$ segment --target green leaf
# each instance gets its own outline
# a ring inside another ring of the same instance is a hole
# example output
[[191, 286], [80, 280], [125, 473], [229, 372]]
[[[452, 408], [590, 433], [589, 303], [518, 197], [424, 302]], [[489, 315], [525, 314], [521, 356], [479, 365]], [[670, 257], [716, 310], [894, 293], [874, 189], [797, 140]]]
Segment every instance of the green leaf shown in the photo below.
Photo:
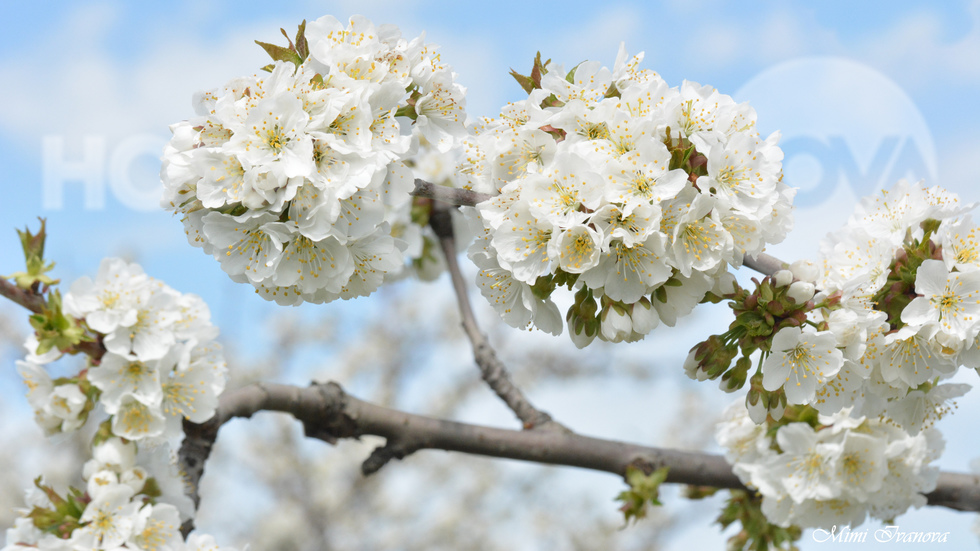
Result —
[[541, 77], [548, 72], [547, 66], [551, 61], [550, 59], [544, 62], [541, 61], [541, 53], [539, 50], [536, 54], [530, 75], [522, 75], [512, 68], [509, 74], [513, 77], [525, 92], [529, 94], [534, 90], [541, 88]]
[[513, 77], [525, 92], [529, 94], [535, 89], [535, 84], [531, 77], [529, 76], [522, 75], [515, 70], [511, 69], [509, 74]]
[[728, 540], [728, 550], [763, 550], [780, 549], [789, 550], [796, 549], [793, 543], [801, 538], [803, 532], [796, 526], [784, 528], [771, 524], [761, 510], [762, 496], [756, 493], [751, 493], [744, 490], [731, 490], [729, 499], [716, 520], [724, 529], [735, 522], [741, 523], [742, 529]]
[[295, 40], [296, 51], [303, 61], [309, 56], [309, 49], [308, 42], [305, 36], [306, 20], [304, 19], [298, 27], [298, 29]]
[[620, 508], [624, 515], [624, 520], [628, 524], [632, 521], [646, 517], [648, 505], [652, 504], [656, 506], [662, 505], [659, 499], [659, 486], [667, 479], [669, 467], [661, 467], [647, 475], [642, 469], [629, 465], [626, 472], [626, 481], [631, 488], [622, 492], [615, 499], [624, 503]]
[[25, 260], [26, 271], [18, 272], [6, 277], [14, 280], [18, 287], [25, 289], [31, 289], [35, 284], [40, 283], [47, 285], [56, 285], [58, 281], [44, 274], [56, 266], [53, 262], [46, 264], [43, 259], [46, 237], [46, 219], [39, 218], [40, 228], [37, 234], [32, 234], [26, 226], [24, 231], [16, 230], [20, 239]]
[[541, 77], [549, 72], [547, 68], [551, 61], [551, 58], [542, 63], [541, 58], [541, 53], [539, 50], [536, 54], [532, 68], [531, 77], [532, 81], [535, 85], [535, 88], [541, 88]]
[[270, 56], [273, 60], [278, 61], [291, 62], [298, 66], [303, 60], [297, 52], [289, 48], [262, 42], [256, 40], [255, 43], [262, 47]]

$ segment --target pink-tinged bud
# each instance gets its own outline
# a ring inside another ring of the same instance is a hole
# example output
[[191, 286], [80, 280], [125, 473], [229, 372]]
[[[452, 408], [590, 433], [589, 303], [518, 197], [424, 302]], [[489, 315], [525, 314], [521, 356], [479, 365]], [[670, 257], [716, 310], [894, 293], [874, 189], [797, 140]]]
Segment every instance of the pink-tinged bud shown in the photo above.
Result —
[[775, 316], [781, 316], [785, 313], [785, 309], [781, 303], [777, 301], [770, 301], [766, 306], [766, 310], [770, 313]]
[[744, 302], [746, 310], [754, 310], [758, 305], [758, 295], [754, 293], [746, 298]]

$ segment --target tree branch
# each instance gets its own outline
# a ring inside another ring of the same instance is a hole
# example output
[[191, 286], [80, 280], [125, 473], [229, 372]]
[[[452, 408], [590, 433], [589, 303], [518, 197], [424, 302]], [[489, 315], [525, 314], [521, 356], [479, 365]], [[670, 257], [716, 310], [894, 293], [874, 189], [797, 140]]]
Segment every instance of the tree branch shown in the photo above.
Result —
[[[268, 383], [249, 386], [222, 394], [215, 418], [201, 425], [185, 422], [186, 439], [180, 453], [190, 487], [196, 490], [206, 459], [219, 427], [234, 417], [250, 417], [256, 412], [266, 410], [290, 413], [302, 422], [307, 435], [330, 442], [340, 438], [357, 438], [363, 435], [374, 435], [386, 438], [388, 451], [375, 451], [365, 462], [361, 469], [369, 475], [378, 454], [392, 454], [385, 461], [419, 450], [430, 449], [459, 452], [482, 456], [513, 459], [537, 463], [577, 467], [625, 476], [627, 466], [638, 467], [648, 472], [663, 466], [669, 467], [667, 482], [735, 489], [746, 489], [722, 456], [657, 448], [617, 441], [589, 437], [562, 431], [522, 431], [494, 428], [426, 417], [378, 406], [348, 395], [337, 383], [329, 382], [304, 388]], [[964, 511], [980, 511], [980, 476], [955, 473], [941, 473], [935, 490], [926, 495], [929, 504]]]
[[779, 259], [765, 253], [761, 253], [755, 257], [745, 256], [743, 261], [743, 265], [764, 275], [772, 275], [777, 271], [783, 269], [788, 269], [789, 264]]
[[469, 190], [457, 188], [452, 188], [438, 185], [419, 179], [415, 179], [415, 188], [411, 193], [413, 196], [432, 199], [435, 201], [453, 205], [466, 206], [474, 206], [478, 203], [490, 199], [490, 195]]
[[40, 313], [44, 304], [43, 296], [31, 290], [25, 290], [5, 279], [0, 278], [0, 295], [34, 313]]
[[[29, 290], [25, 290], [5, 279], [0, 278], [0, 295], [36, 314], [41, 313], [45, 305], [44, 296], [40, 293], [33, 289]], [[74, 346], [74, 350], [85, 354], [91, 357], [94, 361], [98, 362], [106, 351], [100, 340], [93, 340], [80, 342]], [[74, 351], [67, 351], [73, 354]]]
[[562, 428], [546, 413], [535, 408], [517, 386], [512, 381], [509, 373], [503, 363], [497, 356], [486, 336], [479, 330], [468, 296], [467, 289], [460, 270], [456, 256], [457, 252], [449, 207], [441, 203], [434, 203], [430, 217], [430, 225], [438, 237], [446, 260], [447, 269], [451, 278], [462, 320], [462, 326], [472, 346], [475, 361], [480, 370], [482, 378], [507, 405], [521, 421], [525, 429], [544, 428]]

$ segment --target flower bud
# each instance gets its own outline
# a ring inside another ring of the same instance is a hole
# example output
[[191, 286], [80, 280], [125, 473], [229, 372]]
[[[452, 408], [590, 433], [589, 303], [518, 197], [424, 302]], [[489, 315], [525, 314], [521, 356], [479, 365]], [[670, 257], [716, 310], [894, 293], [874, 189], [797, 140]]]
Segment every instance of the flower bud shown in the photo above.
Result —
[[762, 399], [757, 396], [754, 405], [751, 401], [752, 393], [749, 393], [746, 397], [746, 407], [750, 418], [755, 424], [760, 425], [765, 423], [768, 413], [768, 411], [765, 406]]
[[569, 326], [569, 334], [573, 343], [578, 349], [582, 349], [589, 345], [594, 340], [598, 333], [598, 332], [594, 326], [594, 319], [592, 324], [585, 320], [581, 320], [577, 327]]
[[641, 335], [645, 335], [658, 326], [660, 321], [658, 312], [653, 308], [651, 303], [646, 297], [642, 297], [638, 302], [632, 305], [631, 314], [632, 331]]
[[815, 286], [813, 284], [806, 281], [795, 281], [790, 286], [787, 292], [787, 296], [795, 301], [796, 304], [801, 305], [813, 298], [815, 290]]
[[702, 369], [700, 367], [701, 362], [696, 359], [696, 355], [699, 347], [695, 346], [690, 352], [684, 362], [683, 367], [686, 375], [693, 380], [702, 381], [707, 380], [708, 377], [706, 372]]
[[771, 400], [768, 414], [772, 417], [775, 422], [781, 420], [785, 412], [786, 404], [779, 402], [775, 400]]
[[772, 276], [773, 285], [777, 287], [783, 287], [787, 286], [791, 284], [793, 280], [793, 273], [789, 270], [780, 270], [774, 273]]
[[601, 316], [601, 332], [603, 339], [612, 342], [620, 342], [629, 337], [632, 332], [632, 323], [630, 317], [622, 310], [610, 304], [603, 312]]
[[714, 281], [713, 287], [711, 291], [714, 295], [720, 296], [731, 295], [737, 291], [737, 282], [735, 276], [730, 272], [726, 271], [717, 277]]

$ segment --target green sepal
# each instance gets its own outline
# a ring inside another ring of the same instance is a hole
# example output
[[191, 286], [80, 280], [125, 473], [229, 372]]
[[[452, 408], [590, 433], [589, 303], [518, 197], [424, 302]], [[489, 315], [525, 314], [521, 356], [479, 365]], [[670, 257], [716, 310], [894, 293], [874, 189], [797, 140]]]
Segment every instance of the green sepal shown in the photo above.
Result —
[[414, 103], [400, 106], [395, 113], [395, 117], [407, 117], [413, 120], [417, 120], [418, 114], [414, 105]]
[[549, 298], [558, 285], [555, 282], [555, 276], [548, 274], [549, 275], [540, 276], [535, 280], [534, 284], [530, 286], [533, 295], [540, 300], [545, 300]]
[[682, 496], [688, 499], [695, 500], [705, 499], [714, 495], [720, 490], [718, 487], [706, 486], [684, 485], [682, 489]]
[[578, 279], [580, 275], [566, 272], [559, 267], [554, 275], [554, 282], [556, 286], [564, 286], [571, 290]]
[[98, 428], [92, 439], [92, 446], [94, 447], [99, 445], [114, 437], [115, 435], [112, 430], [111, 419], [107, 419], [99, 424]]
[[611, 83], [604, 96], [604, 98], [611, 98], [615, 97], [617, 98], [621, 97], [621, 94], [617, 87], [615, 83]]
[[628, 524], [632, 521], [645, 518], [647, 514], [647, 508], [649, 504], [657, 506], [663, 505], [659, 499], [659, 487], [667, 478], [669, 467], [661, 467], [647, 475], [642, 469], [629, 465], [626, 471], [626, 481], [630, 488], [622, 492], [616, 497], [616, 501], [624, 502], [620, 509], [624, 515], [624, 520]]
[[139, 493], [143, 494], [152, 500], [161, 497], [163, 493], [157, 480], [155, 477], [148, 477], [145, 482], [143, 487]]

